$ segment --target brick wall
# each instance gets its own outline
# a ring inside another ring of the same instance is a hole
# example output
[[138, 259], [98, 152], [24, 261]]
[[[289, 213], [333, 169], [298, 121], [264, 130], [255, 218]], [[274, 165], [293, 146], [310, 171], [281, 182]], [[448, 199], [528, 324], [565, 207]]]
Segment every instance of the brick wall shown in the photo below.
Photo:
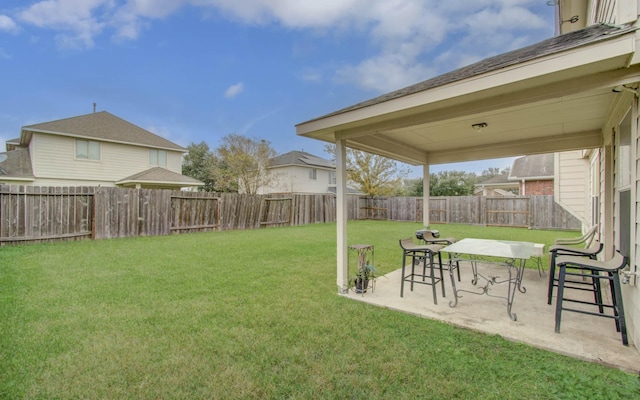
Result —
[[554, 180], [538, 180], [536, 181], [526, 181], [524, 189], [523, 191], [522, 183], [520, 183], [520, 195], [554, 195]]

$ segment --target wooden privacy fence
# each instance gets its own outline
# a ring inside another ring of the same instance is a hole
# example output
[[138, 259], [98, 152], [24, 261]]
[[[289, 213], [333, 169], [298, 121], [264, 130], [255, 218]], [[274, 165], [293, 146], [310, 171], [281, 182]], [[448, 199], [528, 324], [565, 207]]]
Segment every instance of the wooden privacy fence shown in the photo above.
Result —
[[[429, 199], [429, 219], [431, 223], [462, 223], [482, 225], [524, 227], [539, 229], [579, 230], [581, 226], [579, 219], [574, 216], [554, 201], [553, 195], [536, 195], [532, 196], [502, 197], [461, 196], [449, 197], [434, 197]], [[349, 208], [349, 219], [385, 219], [397, 221], [422, 221], [423, 205], [423, 199], [416, 197], [393, 197], [387, 198], [380, 197], [376, 198], [353, 198], [348, 200], [353, 204]]]
[[[336, 221], [336, 202], [333, 194], [315, 194], [251, 195], [232, 193], [211, 193], [145, 189], [89, 187], [47, 187], [0, 185], [0, 245], [30, 241], [74, 240], [90, 238], [98, 239], [122, 237], [161, 235], [219, 230], [251, 229], [331, 222]], [[461, 223], [555, 229], [580, 229], [580, 221], [553, 201], [553, 196], [535, 196], [504, 198], [490, 198], [470, 196], [438, 197], [430, 199], [430, 221], [434, 223]], [[349, 196], [347, 206], [348, 218], [422, 222], [423, 199], [415, 197], [370, 197]]]
[[265, 227], [300, 225], [321, 222], [335, 221], [335, 197], [331, 195], [279, 195], [257, 196], [229, 193], [212, 193], [106, 187], [49, 187], [0, 185], [0, 244], [17, 243], [29, 241], [73, 240], [85, 238], [103, 239], [108, 238], [161, 235], [219, 230], [250, 229]]

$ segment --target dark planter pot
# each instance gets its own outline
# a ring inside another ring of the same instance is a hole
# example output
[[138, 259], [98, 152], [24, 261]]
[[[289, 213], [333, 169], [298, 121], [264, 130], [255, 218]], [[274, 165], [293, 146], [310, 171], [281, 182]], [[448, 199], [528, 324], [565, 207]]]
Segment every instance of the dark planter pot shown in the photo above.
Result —
[[354, 279], [355, 292], [358, 293], [366, 293], [368, 286], [369, 280], [361, 278], [360, 279], [359, 277]]

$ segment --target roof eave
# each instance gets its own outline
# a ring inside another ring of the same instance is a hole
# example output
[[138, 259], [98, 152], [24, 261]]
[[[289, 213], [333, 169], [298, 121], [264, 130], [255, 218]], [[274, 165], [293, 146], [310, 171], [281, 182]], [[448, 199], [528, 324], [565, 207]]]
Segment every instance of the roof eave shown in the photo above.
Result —
[[552, 180], [554, 179], [554, 175], [548, 175], [546, 176], [539, 176], [513, 177], [509, 177], [508, 180], [513, 181], [520, 181], [545, 180]]
[[179, 152], [184, 154], [188, 151], [186, 148], [178, 147], [173, 148], [133, 142], [119, 141], [78, 134], [37, 129], [23, 128], [21, 134], [20, 143], [23, 145], [28, 145], [32, 133], [39, 133], [83, 139], [112, 143], [141, 147], [165, 150], [170, 151]]
[[31, 182], [35, 181], [35, 178], [29, 177], [18, 177], [4, 176], [0, 176], [0, 181], [16, 181], [27, 182]]
[[120, 185], [124, 186], [129, 185], [134, 185], [138, 184], [143, 185], [168, 186], [184, 187], [193, 186], [202, 186], [205, 184], [202, 182], [181, 182], [171, 181], [149, 180], [137, 180], [123, 180], [115, 182], [116, 185]]
[[[460, 104], [483, 97], [489, 98], [505, 92], [511, 92], [549, 81], [550, 76], [573, 69], [589, 67], [585, 69], [585, 75], [628, 67], [630, 63], [638, 62], [634, 59], [636, 35], [634, 30], [614, 38], [552, 54], [443, 85], [342, 113], [331, 114], [295, 125], [297, 135], [303, 136], [330, 142], [343, 138], [342, 131], [365, 125], [371, 125], [393, 114], [409, 116], [422, 109], [434, 109], [445, 103], [454, 101]], [[360, 135], [371, 133], [362, 131]]]

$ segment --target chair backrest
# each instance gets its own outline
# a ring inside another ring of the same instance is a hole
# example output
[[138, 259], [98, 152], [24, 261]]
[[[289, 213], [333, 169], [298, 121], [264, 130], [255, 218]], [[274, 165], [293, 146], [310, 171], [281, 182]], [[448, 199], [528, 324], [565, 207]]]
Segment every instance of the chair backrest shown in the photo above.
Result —
[[627, 265], [628, 261], [627, 257], [622, 255], [619, 251], [616, 250], [613, 257], [603, 263], [605, 268], [612, 271], [614, 270], [618, 270], [623, 268]]
[[554, 244], [561, 245], [578, 245], [584, 243], [584, 247], [586, 248], [590, 247], [595, 237], [597, 230], [598, 226], [595, 225], [589, 229], [586, 233], [578, 238], [572, 239], [557, 239]]
[[593, 241], [590, 246], [586, 247], [583, 251], [587, 254], [591, 254], [596, 255], [600, 253], [603, 249], [603, 244], [597, 240], [593, 240]]
[[400, 246], [401, 248], [405, 250], [416, 246], [415, 245], [413, 242], [412, 238], [408, 237], [410, 238], [407, 238], [399, 240]]
[[595, 225], [589, 229], [584, 235], [585, 247], [589, 247], [593, 241], [594, 241], [598, 226], [596, 225]]

